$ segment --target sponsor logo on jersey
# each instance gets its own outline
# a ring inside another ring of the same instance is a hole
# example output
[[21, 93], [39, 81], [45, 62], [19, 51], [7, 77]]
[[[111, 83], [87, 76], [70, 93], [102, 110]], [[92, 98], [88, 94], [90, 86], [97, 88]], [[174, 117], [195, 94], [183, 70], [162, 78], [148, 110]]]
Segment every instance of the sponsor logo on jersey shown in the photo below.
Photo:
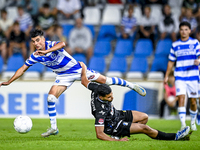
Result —
[[96, 76], [94, 75], [93, 75], [88, 78], [88, 79], [92, 79]]
[[101, 110], [99, 113], [103, 115], [105, 114], [105, 112]]
[[180, 92], [180, 89], [178, 87], [176, 91], [179, 92]]
[[192, 44], [190, 44], [189, 47], [190, 50], [194, 49], [194, 45]]
[[103, 124], [104, 123], [104, 119], [100, 118], [98, 121], [99, 124]]

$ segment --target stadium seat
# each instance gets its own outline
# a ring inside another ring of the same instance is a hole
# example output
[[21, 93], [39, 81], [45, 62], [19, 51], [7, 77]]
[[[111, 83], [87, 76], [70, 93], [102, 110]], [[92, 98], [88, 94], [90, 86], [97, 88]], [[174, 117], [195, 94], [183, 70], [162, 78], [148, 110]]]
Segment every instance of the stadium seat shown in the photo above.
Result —
[[18, 53], [13, 55], [8, 59], [7, 63], [8, 61], [7, 65], [7, 69], [2, 73], [2, 79], [4, 80], [8, 79], [12, 76], [14, 75], [15, 71], [16, 71], [24, 64], [24, 60], [22, 55]]
[[40, 63], [37, 63], [32, 66], [30, 67], [29, 68], [24, 74], [22, 77], [23, 80], [39, 80], [40, 78], [41, 73], [43, 73], [45, 66]]
[[74, 26], [75, 25], [68, 24], [64, 24], [62, 25], [63, 29], [63, 35], [65, 35], [68, 39], [69, 37], [69, 35], [71, 30]]
[[97, 56], [105, 56], [110, 54], [111, 50], [111, 45], [109, 41], [98, 41], [95, 43], [94, 50], [94, 55]]
[[172, 41], [169, 39], [165, 39], [163, 40], [159, 40], [156, 47], [155, 56], [168, 56], [170, 52], [170, 49], [172, 45]]
[[91, 57], [88, 67], [89, 68], [98, 72], [103, 73], [105, 72], [106, 67], [105, 58], [100, 56], [95, 56]]
[[0, 74], [3, 70], [2, 71], [3, 67], [3, 63], [4, 65], [3, 59], [0, 54]]
[[119, 25], [121, 21], [121, 13], [120, 9], [119, 9], [115, 7], [108, 7], [104, 9], [102, 17], [102, 21], [101, 23], [102, 25], [105, 24], [103, 25], [108, 24], [106, 25], [110, 24], [115, 25]]
[[153, 45], [151, 40], [147, 39], [139, 39], [136, 44], [135, 49], [135, 51], [134, 56], [138, 56], [147, 57], [151, 55], [152, 55], [153, 49]]
[[125, 73], [127, 70], [127, 64], [126, 59], [125, 57], [115, 56], [114, 56], [111, 61], [109, 69], [107, 73], [105, 74], [108, 76], [115, 76], [122, 77], [123, 73]]
[[85, 26], [89, 28], [92, 34], [93, 40], [95, 37], [95, 33], [94, 26], [89, 24], [84, 24]]
[[116, 46], [114, 54], [116, 56], [130, 56], [132, 54], [133, 50], [133, 42], [129, 40], [118, 40]]
[[7, 7], [6, 9], [8, 16], [7, 17], [12, 20], [16, 20], [18, 17], [19, 16], [18, 13], [17, 7], [13, 6], [14, 7]]
[[152, 63], [152, 65], [150, 71], [157, 71], [166, 72], [168, 61], [168, 57], [164, 56], [158, 56], [160, 57], [155, 57]]
[[159, 71], [154, 72], [153, 70], [151, 73], [150, 71], [147, 75], [147, 80], [150, 81], [163, 81], [164, 79], [164, 73]]
[[84, 23], [85, 24], [98, 25], [100, 24], [101, 14], [100, 9], [96, 7], [85, 7], [83, 11], [84, 17], [84, 21], [83, 19]]
[[116, 39], [117, 35], [116, 37], [116, 33], [115, 26], [113, 25], [102, 25], [99, 30], [99, 34], [98, 35], [97, 40], [103, 40], [110, 41]]
[[86, 64], [86, 56], [83, 54], [74, 54], [72, 57], [78, 61], [80, 61]]
[[131, 66], [129, 71], [126, 75], [127, 78], [132, 79], [130, 78], [135, 79], [143, 79], [143, 74], [147, 72], [148, 68], [148, 62], [146, 57], [134, 57], [131, 63]]

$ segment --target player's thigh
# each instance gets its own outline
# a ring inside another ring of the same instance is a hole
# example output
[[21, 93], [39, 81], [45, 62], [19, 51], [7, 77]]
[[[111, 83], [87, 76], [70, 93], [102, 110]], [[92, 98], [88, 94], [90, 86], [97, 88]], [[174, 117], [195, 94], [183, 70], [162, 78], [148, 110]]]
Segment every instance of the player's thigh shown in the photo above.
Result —
[[187, 90], [188, 98], [198, 98], [198, 81], [188, 81], [187, 84]]
[[61, 85], [53, 85], [50, 90], [49, 93], [50, 94], [54, 95], [57, 99], [67, 88], [67, 86]]
[[136, 123], [142, 121], [146, 119], [148, 119], [148, 115], [145, 113], [137, 111], [132, 111], [133, 119], [133, 121], [131, 122]]
[[100, 75], [95, 81], [99, 83], [104, 84], [106, 83], [106, 77], [105, 76], [100, 74]]
[[185, 81], [177, 80], [175, 82], [176, 92], [176, 96], [183, 95], [187, 94], [186, 93], [187, 86]]

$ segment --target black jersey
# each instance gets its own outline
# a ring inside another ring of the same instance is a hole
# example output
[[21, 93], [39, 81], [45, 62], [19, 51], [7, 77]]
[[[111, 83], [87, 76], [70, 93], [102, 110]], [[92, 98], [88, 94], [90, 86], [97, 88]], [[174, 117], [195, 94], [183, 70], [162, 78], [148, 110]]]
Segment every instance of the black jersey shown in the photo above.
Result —
[[117, 124], [120, 120], [120, 111], [116, 110], [111, 102], [107, 101], [104, 101], [99, 98], [97, 93], [97, 89], [99, 85], [99, 84], [92, 82], [91, 81], [88, 85], [88, 89], [92, 91], [91, 96], [91, 110], [92, 114], [95, 118], [95, 126], [104, 126], [104, 132], [108, 134], [110, 134], [114, 131], [113, 130], [117, 125]]

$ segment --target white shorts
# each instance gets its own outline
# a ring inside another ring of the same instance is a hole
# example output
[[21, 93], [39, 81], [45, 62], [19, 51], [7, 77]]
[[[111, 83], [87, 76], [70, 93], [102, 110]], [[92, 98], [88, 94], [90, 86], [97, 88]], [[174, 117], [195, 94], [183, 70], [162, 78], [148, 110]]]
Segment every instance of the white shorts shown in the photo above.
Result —
[[198, 98], [198, 81], [185, 81], [177, 80], [179, 81], [175, 81], [176, 91], [176, 96], [181, 95], [186, 95], [187, 92], [188, 98]]
[[[68, 87], [68, 88], [72, 85], [74, 81], [79, 80], [81, 80], [81, 76], [82, 68], [81, 68], [77, 70], [75, 70], [79, 73], [75, 73], [67, 74], [57, 75], [55, 81], [53, 85], [63, 85]], [[86, 72], [87, 77], [90, 81], [94, 81], [98, 79], [100, 75], [100, 74], [94, 71], [95, 70], [87, 69], [87, 74]]]

